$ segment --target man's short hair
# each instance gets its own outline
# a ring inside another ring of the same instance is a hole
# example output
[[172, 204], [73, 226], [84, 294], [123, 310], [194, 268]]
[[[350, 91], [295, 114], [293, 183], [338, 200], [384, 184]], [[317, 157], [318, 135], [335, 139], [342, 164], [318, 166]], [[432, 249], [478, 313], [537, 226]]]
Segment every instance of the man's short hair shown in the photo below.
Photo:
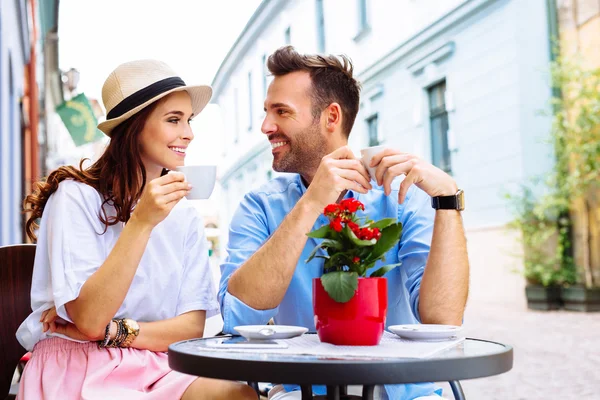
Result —
[[342, 131], [348, 137], [352, 129], [359, 107], [361, 85], [353, 76], [353, 66], [351, 60], [344, 55], [337, 56], [333, 55], [303, 55], [298, 53], [293, 46], [286, 46], [280, 48], [270, 55], [267, 62], [267, 67], [272, 75], [279, 76], [298, 71], [305, 71], [309, 73], [312, 83], [311, 97], [312, 101], [312, 113], [314, 118], [318, 118], [326, 107], [335, 102], [341, 106], [343, 117]]

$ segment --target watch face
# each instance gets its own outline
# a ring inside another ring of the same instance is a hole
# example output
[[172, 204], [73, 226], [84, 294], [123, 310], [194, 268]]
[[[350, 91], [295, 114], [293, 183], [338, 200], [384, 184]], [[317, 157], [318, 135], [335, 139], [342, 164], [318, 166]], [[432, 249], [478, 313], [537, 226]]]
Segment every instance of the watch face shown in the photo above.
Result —
[[464, 196], [464, 192], [462, 189], [458, 191], [456, 195], [457, 203], [457, 210], [462, 211], [465, 209], [465, 201]]
[[127, 326], [132, 332], [136, 332], [139, 331], [139, 325], [136, 320], [130, 319], [126, 319], [125, 322]]

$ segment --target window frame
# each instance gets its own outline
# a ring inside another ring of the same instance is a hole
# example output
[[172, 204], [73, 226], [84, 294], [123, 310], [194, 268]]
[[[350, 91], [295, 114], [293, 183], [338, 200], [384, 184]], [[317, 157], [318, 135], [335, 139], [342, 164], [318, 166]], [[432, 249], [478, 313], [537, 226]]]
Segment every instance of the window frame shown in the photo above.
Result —
[[[431, 153], [431, 163], [449, 174], [452, 174], [452, 162], [451, 151], [449, 145], [449, 113], [446, 107], [446, 101], [447, 85], [446, 78], [438, 81], [426, 88], [427, 94], [427, 104], [429, 116], [429, 129]], [[435, 97], [439, 97], [440, 102], [438, 104], [434, 103]], [[436, 154], [436, 149], [441, 146], [441, 154]], [[438, 126], [441, 126], [441, 132], [436, 132]], [[436, 147], [437, 140], [442, 141]]]

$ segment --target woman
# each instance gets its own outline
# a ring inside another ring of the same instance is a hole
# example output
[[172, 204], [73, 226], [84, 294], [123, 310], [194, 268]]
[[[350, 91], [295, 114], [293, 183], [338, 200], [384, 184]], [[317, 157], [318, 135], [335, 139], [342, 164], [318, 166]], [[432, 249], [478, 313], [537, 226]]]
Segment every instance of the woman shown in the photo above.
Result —
[[202, 336], [206, 317], [216, 313], [218, 308], [208, 263], [208, 252], [201, 219], [193, 206], [182, 200], [190, 188], [181, 172], [163, 173], [183, 164], [187, 147], [194, 136], [190, 128], [190, 119], [201, 111], [210, 99], [212, 91], [208, 86], [188, 86], [164, 63], [146, 60], [123, 64], [110, 74], [103, 87], [103, 98], [108, 118], [98, 126], [111, 140], [104, 154], [89, 168], [62, 167], [51, 173], [25, 201], [25, 208], [32, 213], [27, 222], [27, 234], [34, 239], [35, 220], [41, 217], [32, 285], [32, 313], [19, 328], [17, 336], [22, 346], [34, 352], [21, 377], [19, 399], [257, 399], [254, 390], [240, 383], [198, 378], [169, 370], [166, 351], [173, 342]]

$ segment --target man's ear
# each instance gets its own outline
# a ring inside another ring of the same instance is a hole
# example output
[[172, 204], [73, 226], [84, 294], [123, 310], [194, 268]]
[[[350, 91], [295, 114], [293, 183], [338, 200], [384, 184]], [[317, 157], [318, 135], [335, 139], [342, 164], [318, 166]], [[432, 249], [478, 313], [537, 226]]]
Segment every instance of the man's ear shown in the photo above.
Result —
[[339, 104], [334, 102], [329, 105], [325, 110], [326, 122], [326, 129], [331, 132], [335, 131], [341, 126], [342, 120], [342, 112], [341, 108]]

